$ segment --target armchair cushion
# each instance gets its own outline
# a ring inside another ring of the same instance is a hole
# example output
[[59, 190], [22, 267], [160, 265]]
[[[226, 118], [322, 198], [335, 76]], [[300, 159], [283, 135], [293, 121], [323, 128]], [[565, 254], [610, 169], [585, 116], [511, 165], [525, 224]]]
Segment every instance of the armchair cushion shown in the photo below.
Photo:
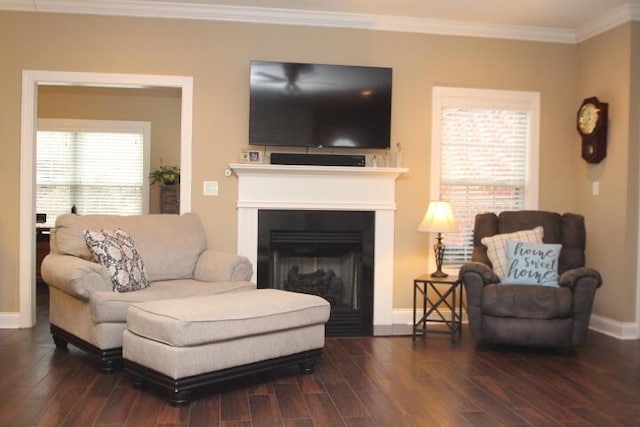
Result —
[[559, 255], [562, 245], [558, 244], [538, 244], [523, 242], [517, 242], [509, 240], [507, 243], [507, 252], [508, 262], [506, 282], [510, 284], [516, 284], [531, 285], [531, 284], [558, 287], [558, 263]]
[[568, 317], [572, 316], [572, 291], [568, 288], [557, 288], [535, 285], [528, 286], [496, 284], [491, 284], [484, 287], [481, 306], [483, 314], [499, 317], [508, 317], [532, 319], [550, 319]]
[[543, 227], [539, 226], [529, 230], [525, 230], [509, 233], [498, 234], [488, 237], [482, 238], [481, 243], [487, 247], [487, 255], [492, 265], [495, 272], [503, 282], [507, 276], [507, 267], [508, 263], [507, 252], [507, 240], [523, 242], [542, 243], [543, 239]]

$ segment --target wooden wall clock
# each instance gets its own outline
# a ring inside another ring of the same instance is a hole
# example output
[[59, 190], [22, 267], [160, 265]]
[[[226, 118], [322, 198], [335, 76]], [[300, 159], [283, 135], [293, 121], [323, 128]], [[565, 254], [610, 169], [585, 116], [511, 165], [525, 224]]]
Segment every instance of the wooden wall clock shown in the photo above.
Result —
[[581, 154], [583, 159], [589, 163], [599, 163], [606, 157], [607, 151], [608, 115], [608, 104], [601, 102], [595, 96], [584, 100], [579, 109], [577, 115], [577, 129], [582, 138], [582, 145]]

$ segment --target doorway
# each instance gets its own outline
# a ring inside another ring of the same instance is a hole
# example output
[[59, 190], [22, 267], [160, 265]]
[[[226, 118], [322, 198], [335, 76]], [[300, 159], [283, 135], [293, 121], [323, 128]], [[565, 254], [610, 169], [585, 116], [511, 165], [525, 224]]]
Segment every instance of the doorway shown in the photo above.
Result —
[[180, 212], [189, 212], [191, 204], [191, 164], [193, 101], [193, 76], [175, 76], [65, 72], [24, 70], [22, 78], [21, 148], [20, 189], [20, 238], [19, 261], [19, 285], [20, 307], [18, 327], [25, 328], [34, 326], [36, 321], [35, 262], [35, 240], [34, 236], [35, 206], [35, 150], [37, 114], [37, 101], [38, 87], [42, 85], [61, 85], [122, 88], [177, 88], [181, 90], [180, 166], [181, 171], [180, 194]]

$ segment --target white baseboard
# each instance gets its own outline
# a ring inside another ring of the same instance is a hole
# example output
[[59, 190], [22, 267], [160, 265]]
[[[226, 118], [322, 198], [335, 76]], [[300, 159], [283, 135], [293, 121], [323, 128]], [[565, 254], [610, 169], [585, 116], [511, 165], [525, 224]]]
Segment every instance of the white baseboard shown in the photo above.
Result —
[[[405, 324], [410, 325], [413, 323], [413, 309], [409, 308], [405, 308], [401, 309], [393, 309], [392, 318], [395, 325], [401, 324]], [[440, 311], [446, 320], [451, 318], [451, 311], [448, 309], [440, 309]], [[462, 319], [463, 323], [467, 323], [467, 313], [463, 310]], [[431, 319], [440, 320], [440, 318], [437, 314], [433, 313], [428, 317]], [[416, 315], [420, 316], [420, 312]]]
[[20, 327], [20, 317], [19, 313], [5, 312], [0, 312], [0, 329], [16, 329]]
[[[622, 322], [594, 314], [592, 314], [590, 321], [590, 329], [613, 337], [622, 340], [627, 340], [640, 339], [640, 327], [637, 323], [629, 322]], [[413, 309], [393, 309], [393, 324], [406, 324], [411, 325], [413, 321]], [[450, 310], [440, 310], [446, 319], [450, 318]], [[467, 313], [463, 311], [463, 323], [467, 323]], [[429, 319], [440, 319], [437, 315], [432, 314]]]
[[[592, 314], [590, 322], [590, 329], [622, 340], [627, 340], [640, 339], [640, 327], [637, 323], [629, 322], [622, 322], [594, 314]], [[394, 309], [392, 315], [394, 325], [411, 325], [413, 322], [413, 309]], [[5, 312], [0, 314], [0, 329], [16, 329], [20, 327], [19, 317], [19, 313]], [[442, 314], [448, 319], [450, 318], [450, 310], [441, 310]], [[467, 322], [466, 312], [463, 312], [463, 323]], [[431, 314], [430, 319], [440, 319], [437, 315]]]
[[594, 314], [592, 314], [590, 321], [590, 329], [613, 337], [622, 340], [631, 340], [640, 338], [640, 326], [638, 323], [630, 322], [622, 322], [605, 317]]

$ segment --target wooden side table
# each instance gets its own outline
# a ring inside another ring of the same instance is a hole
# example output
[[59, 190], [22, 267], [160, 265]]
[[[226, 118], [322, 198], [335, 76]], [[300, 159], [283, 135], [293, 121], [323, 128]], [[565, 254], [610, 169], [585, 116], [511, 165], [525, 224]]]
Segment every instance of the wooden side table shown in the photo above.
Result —
[[[451, 334], [451, 340], [462, 335], [463, 286], [458, 277], [457, 271], [444, 278], [437, 278], [433, 277], [429, 274], [424, 274], [414, 279], [413, 308], [413, 341], [418, 336], [425, 336], [427, 332], [432, 333], [447, 333]], [[434, 323], [441, 323], [446, 324], [448, 330], [427, 330], [427, 321]], [[420, 319], [416, 319], [418, 310], [417, 304], [418, 294], [422, 294], [422, 311]], [[448, 308], [451, 314], [447, 317], [443, 311]], [[433, 314], [436, 318], [432, 319], [428, 318]], [[429, 291], [433, 292], [429, 297]]]

